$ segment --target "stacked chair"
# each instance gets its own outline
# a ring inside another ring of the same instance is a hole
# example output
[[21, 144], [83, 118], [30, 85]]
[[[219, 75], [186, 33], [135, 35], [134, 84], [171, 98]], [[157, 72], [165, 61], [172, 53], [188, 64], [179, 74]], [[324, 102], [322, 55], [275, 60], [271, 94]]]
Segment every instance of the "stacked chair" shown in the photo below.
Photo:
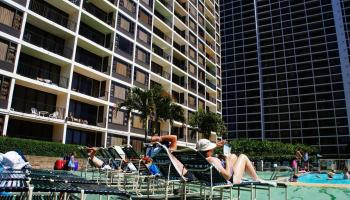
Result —
[[85, 179], [67, 172], [61, 171], [32, 170], [31, 172], [9, 171], [1, 172], [0, 181], [0, 192], [12, 192], [0, 197], [1, 200], [23, 199], [24, 200], [54, 200], [61, 199], [65, 200], [76, 199], [85, 200], [87, 194], [94, 194], [100, 196], [105, 195], [108, 200], [110, 196], [116, 196], [123, 199], [130, 199], [130, 195], [126, 192], [99, 184], [95, 181]]
[[[271, 185], [263, 184], [259, 182], [249, 181], [244, 181], [240, 184], [233, 184], [224, 179], [214, 166], [210, 164], [202, 154], [196, 150], [191, 148], [187, 148], [185, 149], [173, 152], [173, 155], [185, 166], [188, 171], [192, 172], [200, 184], [200, 196], [206, 199], [207, 198], [206, 189], [210, 191], [207, 199], [214, 199], [214, 192], [218, 191], [221, 199], [232, 199], [232, 189], [237, 189], [237, 194], [239, 200], [240, 198], [240, 190], [246, 190], [250, 191], [251, 195], [251, 200], [257, 199], [256, 194], [256, 189], [267, 190], [268, 192], [268, 196], [269, 200], [271, 199]], [[285, 199], [287, 200], [288, 196], [287, 191], [287, 186], [282, 183], [278, 183], [277, 186], [283, 188], [285, 191]], [[230, 189], [229, 197], [224, 197], [223, 189]]]

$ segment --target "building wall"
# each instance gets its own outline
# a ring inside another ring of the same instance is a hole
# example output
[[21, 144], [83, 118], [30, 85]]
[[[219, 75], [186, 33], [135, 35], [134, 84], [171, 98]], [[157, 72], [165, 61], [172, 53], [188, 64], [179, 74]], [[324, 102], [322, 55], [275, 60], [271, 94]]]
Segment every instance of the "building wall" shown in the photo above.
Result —
[[[136, 113], [129, 124], [122, 112], [115, 112], [116, 105], [123, 101], [131, 87], [151, 88], [154, 84], [159, 84], [174, 97], [180, 97], [176, 102], [184, 108], [186, 117], [200, 108], [213, 112], [221, 113], [221, 74], [219, 6], [218, 1], [210, 0], [177, 0], [167, 1], [145, 0], [101, 0], [96, 1], [72, 0], [49, 1], [37, 0], [18, 0], [14, 1], [0, 1], [1, 16], [0, 29], [0, 78], [1, 82], [0, 115], [0, 128], [2, 135], [14, 135], [8, 130], [17, 130], [16, 134], [29, 138], [41, 124], [50, 125], [52, 132], [46, 135], [52, 135], [52, 140], [56, 141], [100, 146], [113, 145], [120, 142], [113, 135], [130, 144], [130, 138], [143, 138], [144, 131], [138, 127]], [[179, 136], [180, 145], [193, 145], [197, 138], [190, 137], [188, 127], [186, 126]], [[170, 124], [162, 121], [162, 134], [171, 134]], [[27, 128], [9, 127], [28, 123], [10, 123], [9, 122], [24, 121], [33, 124]], [[182, 128], [182, 123], [175, 123], [176, 127]], [[189, 96], [195, 97], [190, 101]]]
[[[341, 12], [334, 13], [336, 3], [341, 1], [256, 1], [221, 1], [221, 18], [223, 55], [223, 115], [228, 125], [231, 138], [246, 138], [275, 140], [290, 143], [304, 143], [319, 147], [322, 153], [332, 155], [345, 156], [345, 150], [350, 138], [348, 120], [347, 96], [348, 80], [344, 74], [348, 73], [347, 63], [348, 53], [344, 54], [340, 34], [344, 34], [344, 23], [336, 23]], [[254, 65], [245, 66], [241, 64], [242, 60], [247, 61], [246, 57], [255, 59]], [[247, 51], [238, 45], [251, 46], [251, 50]]]

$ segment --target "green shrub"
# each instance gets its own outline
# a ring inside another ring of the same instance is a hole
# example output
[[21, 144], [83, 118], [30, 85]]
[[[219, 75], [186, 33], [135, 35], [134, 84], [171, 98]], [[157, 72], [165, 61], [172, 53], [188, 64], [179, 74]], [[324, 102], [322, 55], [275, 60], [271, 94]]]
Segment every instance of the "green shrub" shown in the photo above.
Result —
[[26, 139], [7, 137], [0, 137], [0, 152], [4, 153], [8, 151], [19, 150], [23, 152], [23, 154], [28, 155], [44, 156], [53, 157], [62, 157], [70, 154], [75, 151], [76, 157], [82, 157], [81, 153], [80, 152], [79, 145], [65, 144], [54, 142], [41, 141], [37, 140]]
[[232, 148], [232, 152], [237, 153], [235, 154], [240, 154], [244, 153], [244, 154], [248, 155], [251, 160], [264, 160], [279, 161], [290, 160], [294, 159], [297, 149], [299, 149], [303, 152], [308, 152], [309, 155], [315, 154], [318, 149], [314, 147], [302, 144], [288, 144], [280, 142], [274, 141], [270, 141], [266, 140], [262, 141], [258, 140], [241, 139], [239, 140], [234, 140], [230, 142]]

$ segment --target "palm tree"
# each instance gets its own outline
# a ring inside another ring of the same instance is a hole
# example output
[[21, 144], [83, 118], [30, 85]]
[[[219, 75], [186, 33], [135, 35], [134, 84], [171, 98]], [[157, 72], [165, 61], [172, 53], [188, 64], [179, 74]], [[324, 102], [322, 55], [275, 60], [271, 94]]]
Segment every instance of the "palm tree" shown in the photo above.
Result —
[[153, 108], [151, 100], [151, 92], [148, 90], [142, 90], [139, 88], [134, 87], [131, 91], [126, 98], [124, 102], [123, 102], [119, 104], [118, 103], [117, 110], [122, 109], [126, 111], [128, 119], [129, 126], [131, 121], [131, 119], [130, 121], [132, 111], [135, 111], [140, 114], [141, 121], [145, 130], [145, 143], [148, 135], [148, 124], [152, 111]]
[[151, 130], [153, 134], [157, 133], [158, 135], [160, 132], [160, 128], [156, 125], [161, 121], [169, 121], [171, 126], [173, 126], [173, 122], [176, 121], [185, 122], [184, 113], [182, 107], [177, 105], [173, 103], [170, 95], [163, 89], [161, 85], [156, 85], [149, 90], [142, 90], [139, 88], [133, 88], [124, 101], [118, 105], [117, 110], [122, 109], [126, 110], [127, 115], [130, 123], [130, 119], [132, 111], [139, 112], [141, 120], [145, 129], [145, 142], [147, 142], [147, 138], [149, 130], [149, 122], [153, 123], [152, 124], [152, 130]]
[[222, 136], [226, 131], [226, 127], [220, 115], [212, 112], [206, 112], [202, 110], [197, 111], [199, 112], [195, 112], [189, 120], [189, 125], [193, 127], [195, 130], [205, 134], [205, 135], [208, 139], [212, 131], [217, 133], [218, 136]]

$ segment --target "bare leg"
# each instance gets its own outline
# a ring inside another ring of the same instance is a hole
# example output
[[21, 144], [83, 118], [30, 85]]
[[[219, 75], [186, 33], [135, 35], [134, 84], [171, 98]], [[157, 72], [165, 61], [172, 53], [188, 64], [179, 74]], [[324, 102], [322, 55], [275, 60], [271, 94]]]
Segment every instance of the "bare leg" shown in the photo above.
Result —
[[240, 183], [243, 176], [244, 172], [247, 172], [252, 178], [255, 181], [259, 179], [253, 166], [251, 162], [247, 156], [243, 154], [241, 154], [238, 158], [233, 167], [234, 171], [234, 178], [233, 182], [236, 184], [238, 184]]

